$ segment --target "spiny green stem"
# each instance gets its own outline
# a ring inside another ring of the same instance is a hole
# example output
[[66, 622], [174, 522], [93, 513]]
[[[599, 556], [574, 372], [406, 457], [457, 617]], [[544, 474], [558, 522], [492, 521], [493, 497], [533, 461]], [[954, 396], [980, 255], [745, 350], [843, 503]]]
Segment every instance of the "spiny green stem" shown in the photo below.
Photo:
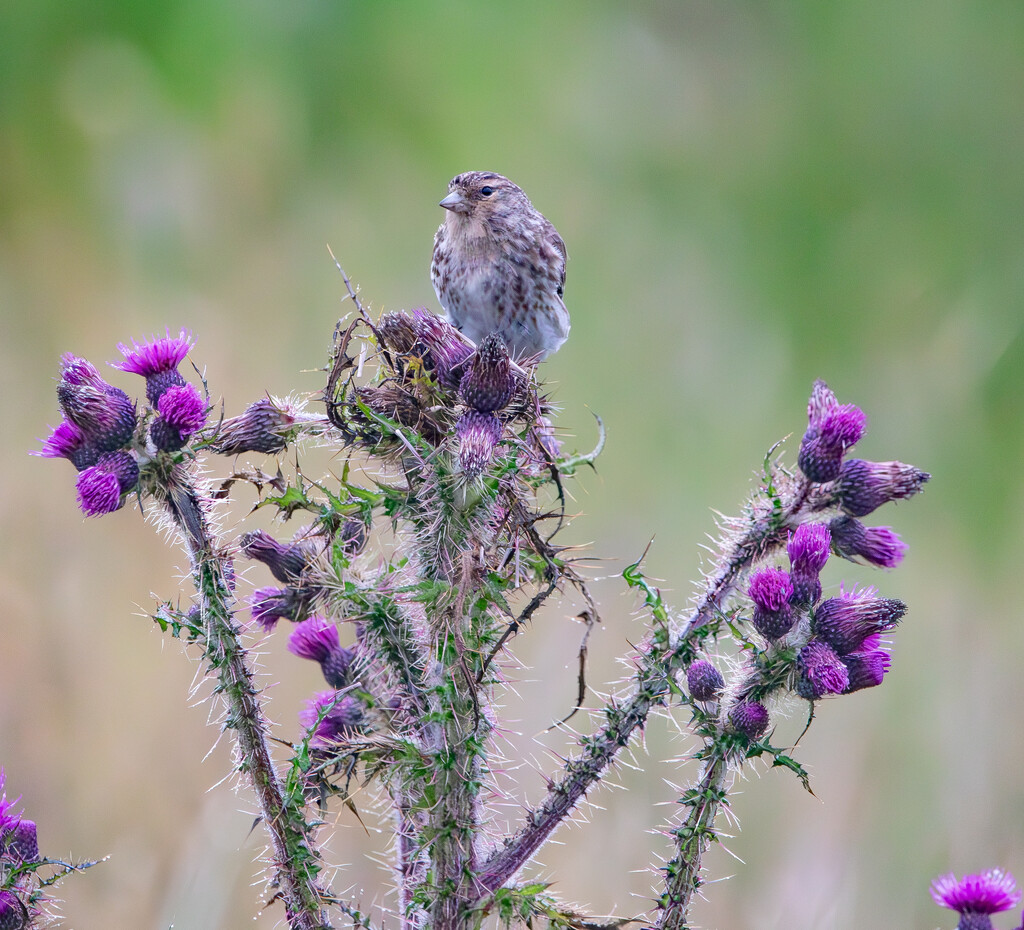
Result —
[[277, 880], [291, 930], [330, 930], [324, 907], [327, 897], [315, 879], [320, 867], [320, 856], [299, 805], [285, 799], [269, 750], [266, 719], [232, 612], [232, 597], [224, 575], [224, 569], [207, 520], [189, 474], [177, 467], [168, 480], [167, 507], [180, 531], [190, 558], [192, 576], [199, 596], [205, 631], [205, 653], [211, 669], [216, 673], [220, 691], [228, 707], [225, 725], [235, 731], [240, 762], [238, 768], [253, 786], [263, 823], [270, 834]]

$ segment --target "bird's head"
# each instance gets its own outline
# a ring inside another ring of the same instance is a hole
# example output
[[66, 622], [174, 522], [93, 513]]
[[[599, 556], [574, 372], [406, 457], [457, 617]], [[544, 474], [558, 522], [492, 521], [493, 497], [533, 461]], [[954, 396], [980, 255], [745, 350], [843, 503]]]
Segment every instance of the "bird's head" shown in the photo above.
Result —
[[485, 221], [497, 215], [505, 214], [512, 208], [519, 204], [528, 202], [522, 190], [515, 184], [506, 178], [496, 173], [475, 171], [459, 174], [449, 182], [447, 195], [438, 205], [456, 215]]

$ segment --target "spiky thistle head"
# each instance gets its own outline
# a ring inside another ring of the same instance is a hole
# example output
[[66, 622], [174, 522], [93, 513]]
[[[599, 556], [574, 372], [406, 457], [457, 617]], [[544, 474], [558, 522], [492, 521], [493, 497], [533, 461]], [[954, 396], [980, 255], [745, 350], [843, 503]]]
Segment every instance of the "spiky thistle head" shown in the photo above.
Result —
[[76, 484], [78, 505], [86, 516], [101, 516], [119, 509], [124, 503], [128, 494], [138, 486], [140, 475], [139, 467], [133, 455], [126, 451], [106, 452], [99, 456], [96, 463], [80, 472]]
[[355, 650], [341, 647], [337, 628], [334, 623], [319, 615], [314, 615], [296, 625], [289, 638], [288, 649], [297, 656], [320, 663], [326, 681], [333, 688], [340, 689], [349, 684], [349, 671], [355, 658]]
[[874, 589], [869, 588], [861, 590], [852, 590], [821, 602], [813, 612], [811, 626], [813, 633], [830, 646], [842, 657], [859, 651], [870, 636], [889, 630], [896, 626], [906, 611], [906, 605], [901, 600], [878, 597]]
[[907, 549], [906, 545], [890, 527], [869, 527], [853, 517], [841, 516], [830, 521], [833, 548], [839, 555], [852, 560], [862, 559], [869, 564], [885, 568], [892, 568], [901, 562]]
[[143, 342], [132, 341], [130, 346], [120, 342], [117, 347], [124, 357], [123, 361], [111, 363], [112, 367], [142, 376], [146, 379], [146, 394], [150, 405], [156, 408], [162, 395], [170, 388], [184, 386], [186, 382], [177, 369], [193, 345], [191, 333], [183, 328], [177, 337], [171, 337], [168, 329], [164, 337], [155, 337]]
[[124, 391], [106, 382], [91, 362], [66, 352], [61, 359], [61, 374], [57, 388], [58, 401], [66, 419], [79, 429], [87, 443], [99, 452], [114, 451], [127, 445], [132, 440], [137, 420], [136, 405]]
[[956, 911], [961, 917], [957, 930], [992, 930], [990, 915], [1014, 908], [1021, 902], [1021, 894], [1012, 875], [999, 869], [993, 869], [980, 874], [966, 875], [959, 881], [953, 873], [939, 877], [932, 882], [931, 893], [934, 900], [939, 906]]
[[839, 477], [843, 458], [846, 452], [863, 436], [867, 423], [866, 417], [861, 409], [852, 404], [840, 405], [835, 396], [824, 381], [818, 380], [814, 385], [808, 406], [808, 428], [803, 437], [798, 456], [798, 467], [811, 482], [820, 483], [832, 481]]
[[909, 498], [918, 493], [931, 476], [918, 468], [897, 461], [883, 462], [873, 462], [860, 459], [850, 459], [843, 462], [836, 488], [839, 502], [844, 512], [854, 517], [866, 516], [885, 503]]
[[496, 332], [484, 337], [476, 351], [465, 364], [466, 370], [461, 379], [459, 389], [460, 397], [467, 406], [481, 413], [492, 413], [503, 408], [512, 400], [516, 386], [511, 367], [511, 362], [506, 344]]

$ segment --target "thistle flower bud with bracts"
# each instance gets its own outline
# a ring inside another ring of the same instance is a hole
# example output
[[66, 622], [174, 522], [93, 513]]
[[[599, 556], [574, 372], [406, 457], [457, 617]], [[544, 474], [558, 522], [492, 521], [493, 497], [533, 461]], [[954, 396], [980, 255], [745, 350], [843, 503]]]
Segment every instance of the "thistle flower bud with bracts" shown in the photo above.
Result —
[[76, 482], [78, 505], [86, 516], [100, 516], [118, 510], [123, 505], [126, 495], [137, 487], [140, 475], [138, 464], [130, 452], [116, 451], [102, 454], [94, 465], [81, 471]]
[[815, 381], [808, 407], [809, 426], [802, 439], [798, 457], [798, 465], [806, 477], [813, 482], [820, 483], [832, 481], [839, 477], [843, 456], [862, 436], [866, 428], [866, 416], [855, 404], [839, 405], [833, 393], [824, 382]]
[[118, 348], [124, 357], [123, 361], [111, 363], [112, 367], [145, 377], [147, 398], [151, 406], [157, 408], [160, 399], [168, 389], [185, 386], [186, 382], [176, 368], [192, 348], [191, 333], [183, 328], [177, 337], [171, 337], [168, 330], [165, 338], [154, 338], [148, 342], [139, 343], [132, 340], [132, 345], [119, 344]]
[[29, 925], [29, 915], [25, 906], [19, 898], [10, 890], [0, 890], [0, 930], [21, 930]]
[[813, 637], [800, 652], [797, 660], [798, 678], [796, 690], [801, 696], [812, 700], [816, 700], [828, 694], [842, 694], [850, 685], [850, 674], [843, 661], [829, 645]]
[[297, 419], [295, 410], [288, 405], [277, 402], [269, 398], [264, 398], [249, 405], [242, 414], [225, 420], [219, 427], [208, 445], [217, 454], [235, 455], [247, 452], [274, 454], [286, 450], [288, 442], [286, 436], [295, 424]]
[[759, 702], [746, 700], [738, 703], [730, 710], [728, 716], [729, 722], [734, 730], [752, 741], [760, 739], [768, 729], [769, 723], [769, 714], [764, 705]]
[[475, 353], [466, 364], [466, 369], [459, 386], [460, 397], [467, 406], [481, 413], [492, 413], [506, 406], [511, 400], [515, 392], [515, 381], [512, 374], [511, 362], [506, 344], [496, 332], [484, 337]]
[[458, 330], [445, 320], [421, 308], [413, 311], [413, 318], [417, 336], [427, 351], [425, 360], [432, 369], [439, 382], [450, 390], [456, 390], [463, 374], [466, 362], [474, 352], [472, 348]]
[[31, 451], [29, 454], [52, 458], [62, 457], [66, 458], [80, 471], [95, 464], [101, 454], [99, 449], [89, 443], [81, 429], [68, 420], [63, 420], [42, 443], [42, 448], [38, 451]]
[[1020, 903], [1022, 896], [1011, 873], [993, 869], [980, 874], [966, 875], [959, 881], [953, 873], [934, 879], [930, 890], [934, 901], [940, 906], [957, 912], [960, 916], [957, 930], [992, 930], [990, 915], [1012, 909]]
[[855, 517], [866, 516], [882, 505], [891, 501], [906, 499], [918, 493], [931, 476], [916, 467], [899, 462], [872, 462], [859, 459], [851, 459], [843, 462], [836, 488], [839, 503], [845, 513]]
[[412, 353], [417, 341], [417, 334], [416, 323], [412, 315], [403, 311], [395, 311], [382, 314], [375, 327], [386, 347], [401, 355]]
[[191, 384], [173, 386], [164, 391], [157, 403], [157, 409], [167, 424], [178, 431], [183, 438], [187, 438], [202, 428], [206, 421], [206, 404], [196, 387]]
[[20, 815], [13, 812], [13, 807], [21, 799], [8, 800], [6, 793], [6, 775], [0, 768], [0, 860], [20, 862], [33, 862], [39, 859], [39, 853], [36, 824]]
[[187, 445], [187, 437], [179, 430], [173, 426], [161, 416], [156, 416], [149, 425], [149, 438], [157, 452], [175, 452]]
[[697, 660], [688, 667], [686, 673], [688, 690], [692, 699], [698, 701], [709, 701], [715, 699], [722, 691], [724, 687], [724, 679], [720, 671], [710, 662], [706, 660]]
[[[307, 729], [316, 726], [310, 742], [316, 748], [326, 749], [355, 735], [364, 722], [364, 706], [357, 698], [332, 690], [317, 693], [299, 713], [299, 721]], [[317, 720], [326, 710], [326, 714], [318, 725]]]
[[775, 640], [788, 633], [795, 623], [796, 617], [789, 601], [793, 593], [793, 588], [789, 574], [781, 568], [770, 567], [761, 570], [754, 574], [749, 584], [748, 593], [755, 605], [752, 624], [761, 635], [770, 640]]
[[479, 412], [471, 409], [461, 416], [456, 425], [456, 434], [459, 462], [463, 474], [470, 479], [478, 477], [490, 463], [502, 432], [501, 424], [493, 414]]
[[880, 685], [891, 664], [891, 654], [880, 648], [881, 634], [874, 634], [866, 639], [855, 653], [843, 657], [849, 676], [849, 683], [845, 693], [852, 693], [859, 690]]
[[859, 591], [844, 592], [838, 597], [830, 598], [820, 603], [814, 611], [811, 624], [812, 632], [829, 645], [842, 657], [858, 651], [872, 634], [883, 632], [895, 627], [906, 611], [906, 606], [901, 600], [877, 597], [872, 588]]
[[107, 383], [92, 364], [67, 352], [61, 359], [61, 376], [57, 389], [58, 401], [67, 420], [80, 429], [86, 442], [101, 452], [118, 450], [128, 444], [133, 436], [137, 420], [136, 405], [125, 392]]
[[258, 588], [249, 596], [248, 602], [253, 620], [268, 630], [272, 630], [280, 619], [298, 621], [307, 608], [307, 600], [297, 588], [291, 587], [279, 588], [267, 586]]
[[318, 662], [321, 666], [327, 684], [339, 690], [349, 684], [349, 673], [357, 651], [341, 646], [336, 625], [322, 616], [315, 615], [297, 624], [289, 637], [288, 648], [295, 655]]
[[793, 591], [789, 601], [796, 606], [806, 608], [812, 606], [820, 599], [822, 591], [820, 579], [820, 573], [828, 558], [830, 550], [831, 538], [829, 527], [821, 523], [806, 523], [800, 525], [790, 537], [787, 546], [787, 551], [791, 562], [790, 575]]
[[338, 535], [337, 540], [340, 544], [344, 555], [349, 559], [361, 553], [369, 540], [369, 528], [364, 520], [358, 518], [354, 518], [345, 521]]
[[314, 541], [306, 539], [288, 544], [281, 543], [261, 529], [244, 534], [239, 540], [239, 549], [246, 557], [266, 564], [276, 579], [285, 584], [293, 584], [298, 583], [312, 560], [316, 558], [320, 547]]
[[908, 547], [890, 527], [869, 527], [850, 516], [840, 516], [831, 521], [830, 526], [833, 547], [840, 556], [853, 560], [860, 559], [879, 567], [892, 568], [901, 562]]

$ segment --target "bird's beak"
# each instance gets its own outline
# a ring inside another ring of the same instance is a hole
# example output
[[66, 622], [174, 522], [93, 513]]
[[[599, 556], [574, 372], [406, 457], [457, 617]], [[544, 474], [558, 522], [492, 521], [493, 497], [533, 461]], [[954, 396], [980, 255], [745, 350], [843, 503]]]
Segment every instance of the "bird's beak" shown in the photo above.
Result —
[[462, 194], [458, 191], [452, 191], [438, 203], [444, 209], [459, 213], [466, 212], [468, 205]]

